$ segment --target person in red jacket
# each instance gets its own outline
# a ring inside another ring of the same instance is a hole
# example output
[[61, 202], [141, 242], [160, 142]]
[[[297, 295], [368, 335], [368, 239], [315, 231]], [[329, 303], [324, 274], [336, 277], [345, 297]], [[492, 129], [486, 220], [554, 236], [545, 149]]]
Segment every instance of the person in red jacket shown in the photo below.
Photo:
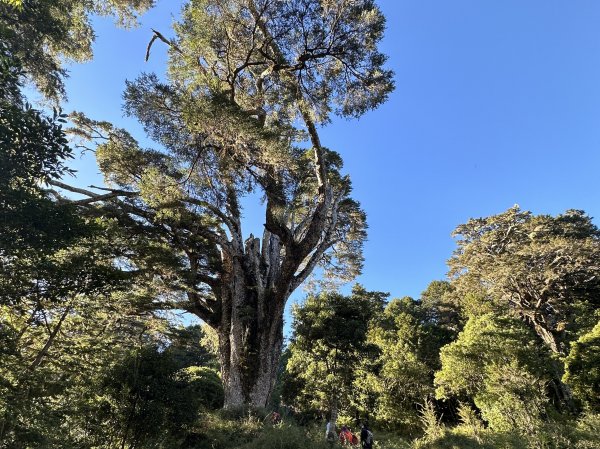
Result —
[[352, 445], [352, 438], [353, 436], [351, 432], [347, 426], [342, 426], [341, 433], [340, 431], [339, 437], [340, 443], [345, 446], [349, 446]]
[[281, 423], [281, 416], [278, 412], [274, 411], [272, 412], [271, 421], [273, 425], [276, 425], [280, 423]]

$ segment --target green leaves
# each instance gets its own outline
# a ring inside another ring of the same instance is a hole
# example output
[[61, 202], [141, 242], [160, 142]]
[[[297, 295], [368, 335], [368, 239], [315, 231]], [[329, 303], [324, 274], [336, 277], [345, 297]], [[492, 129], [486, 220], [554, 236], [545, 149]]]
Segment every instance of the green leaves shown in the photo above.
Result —
[[0, 5], [0, 39], [7, 47], [8, 51], [22, 62], [25, 75], [33, 81], [42, 94], [55, 101], [65, 97], [64, 78], [67, 74], [63, 66], [64, 60], [81, 62], [90, 59], [92, 55], [92, 43], [95, 37], [90, 22], [90, 15], [95, 14], [116, 16], [119, 23], [124, 26], [133, 25], [137, 14], [146, 10], [153, 5], [154, 0], [38, 0], [25, 2], [21, 0], [1, 0]]
[[581, 337], [571, 344], [571, 350], [565, 360], [565, 373], [563, 377], [563, 381], [571, 386], [576, 397], [580, 399], [586, 407], [594, 411], [600, 410], [600, 322], [590, 331], [582, 335]]
[[564, 352], [567, 344], [577, 332], [569, 318], [579, 308], [590, 310], [597, 308], [600, 289], [600, 243], [598, 230], [583, 212], [570, 210], [556, 217], [546, 216], [534, 216], [515, 207], [501, 214], [487, 218], [473, 219], [456, 229], [455, 235], [460, 236], [458, 247], [449, 263], [453, 286], [457, 289], [457, 297], [461, 300], [468, 294], [477, 294], [505, 310], [518, 314], [534, 328], [542, 340], [555, 352]]
[[447, 397], [451, 394], [461, 394], [474, 395], [484, 384], [484, 380], [488, 373], [488, 369], [493, 370], [504, 365], [514, 364], [518, 367], [524, 367], [541, 376], [546, 374], [544, 353], [536, 342], [532, 333], [525, 325], [514, 319], [502, 317], [492, 314], [487, 314], [470, 318], [456, 341], [442, 348], [441, 353], [442, 369], [436, 373], [437, 397]]
[[355, 2], [304, 0], [297, 2], [271, 2], [260, 0], [245, 2], [230, 2], [218, 0], [191, 1], [184, 11], [184, 19], [177, 27], [177, 51], [172, 52], [173, 61], [172, 72], [177, 79], [183, 80], [193, 90], [202, 89], [217, 90], [229, 93], [244, 110], [261, 109], [267, 120], [271, 118], [291, 123], [298, 112], [291, 104], [300, 101], [316, 122], [328, 122], [331, 111], [341, 115], [357, 117], [382, 103], [393, 88], [392, 72], [383, 67], [386, 58], [376, 48], [383, 34], [385, 19], [373, 1], [365, 0]]
[[21, 9], [23, 5], [23, 0], [0, 0], [0, 3], [3, 3], [8, 4], [8, 5], [18, 9]]
[[72, 158], [72, 152], [68, 145], [62, 126], [65, 116], [55, 109], [53, 116], [47, 116], [26, 103], [19, 92], [20, 84], [21, 66], [18, 60], [12, 56], [6, 44], [2, 42], [0, 49], [0, 189], [18, 189], [31, 192], [38, 188], [36, 184], [72, 173], [65, 165], [65, 159]]

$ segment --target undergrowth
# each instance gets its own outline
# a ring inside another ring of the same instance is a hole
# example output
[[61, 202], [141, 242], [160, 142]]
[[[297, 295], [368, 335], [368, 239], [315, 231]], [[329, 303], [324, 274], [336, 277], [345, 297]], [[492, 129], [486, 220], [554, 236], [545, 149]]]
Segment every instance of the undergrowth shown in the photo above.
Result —
[[[461, 414], [462, 423], [453, 427], [442, 424], [435, 417], [431, 410], [423, 409], [423, 437], [409, 441], [394, 433], [375, 430], [375, 440], [374, 449], [580, 449], [600, 449], [600, 415], [594, 414], [583, 415], [576, 421], [548, 422], [534, 433], [525, 435], [516, 431], [506, 432], [498, 432], [485, 427], [475, 416], [465, 412]], [[190, 430], [188, 437], [180, 448], [185, 449], [341, 449], [338, 443], [331, 445], [324, 440], [324, 425], [314, 423], [306, 425], [299, 425], [290, 417], [285, 418], [280, 424], [272, 425], [267, 411], [258, 411], [238, 410], [205, 414], [195, 428]]]

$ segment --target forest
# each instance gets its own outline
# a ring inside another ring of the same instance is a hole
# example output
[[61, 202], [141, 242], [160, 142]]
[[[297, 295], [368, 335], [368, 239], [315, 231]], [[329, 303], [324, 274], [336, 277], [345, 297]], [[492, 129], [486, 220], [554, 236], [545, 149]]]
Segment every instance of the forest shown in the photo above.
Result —
[[[146, 72], [124, 83], [123, 111], [142, 126], [148, 139], [140, 142], [130, 130], [82, 111], [65, 112], [67, 65], [93, 60], [95, 16], [109, 17], [117, 27], [132, 28], [155, 0], [0, 0], [0, 448], [135, 449], [328, 448], [346, 446], [384, 449], [437, 448], [592, 449], [600, 447], [600, 230], [586, 211], [570, 208], [558, 214], [538, 214], [514, 206], [495, 214], [454, 223], [454, 251], [447, 255], [448, 277], [431, 281], [418, 297], [395, 297], [354, 282], [364, 268], [368, 218], [343, 167], [343, 152], [325, 146], [324, 130], [341, 118], [355, 120], [382, 106], [395, 89], [395, 76], [381, 47], [387, 20], [374, 0], [188, 0], [168, 37], [164, 29], [148, 32], [147, 61], [159, 47], [168, 50], [167, 78]], [[81, 181], [70, 164], [82, 150], [93, 154], [105, 182], [100, 187]], [[248, 197], [260, 198], [261, 236], [247, 232], [245, 217]], [[342, 443], [337, 434], [344, 425], [358, 436], [366, 424], [375, 442]], [[302, 292], [289, 317], [285, 310], [293, 293]], [[333, 439], [326, 434], [327, 422], [336, 430]], [[43, 101], [30, 100], [34, 90]]]

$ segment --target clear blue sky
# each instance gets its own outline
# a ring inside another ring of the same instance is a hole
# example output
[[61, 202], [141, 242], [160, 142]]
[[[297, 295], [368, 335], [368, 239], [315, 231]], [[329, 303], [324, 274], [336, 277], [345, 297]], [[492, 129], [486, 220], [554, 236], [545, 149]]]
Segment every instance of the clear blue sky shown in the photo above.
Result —
[[[337, 120], [322, 131], [323, 144], [340, 152], [354, 184], [354, 195], [367, 211], [370, 238], [366, 244], [364, 274], [357, 280], [370, 289], [390, 292], [394, 296], [418, 296], [431, 280], [445, 278], [446, 262], [455, 247], [450, 232], [469, 218], [500, 213], [515, 204], [535, 213], [556, 214], [570, 208], [585, 209], [591, 216], [600, 217], [598, 177], [600, 158], [600, 2], [596, 0], [378, 0], [387, 18], [387, 31], [383, 47], [396, 74], [396, 90], [386, 104], [357, 121]], [[153, 27], [171, 36], [170, 23], [179, 12], [181, 1], [158, 0], [158, 6], [141, 18], [141, 26], [133, 31], [116, 30], [109, 20], [98, 20], [94, 62], [72, 67], [68, 88], [70, 100], [64, 110], [81, 110], [94, 118], [108, 120], [131, 130], [141, 140], [144, 134], [135, 121], [122, 117], [122, 94], [125, 79], [133, 79], [143, 71], [165, 72], [165, 48], [158, 42], [154, 45], [150, 62], [144, 63], [145, 50]], [[100, 182], [98, 171], [90, 157], [76, 161], [80, 186]], [[264, 221], [247, 210], [250, 231]]]

